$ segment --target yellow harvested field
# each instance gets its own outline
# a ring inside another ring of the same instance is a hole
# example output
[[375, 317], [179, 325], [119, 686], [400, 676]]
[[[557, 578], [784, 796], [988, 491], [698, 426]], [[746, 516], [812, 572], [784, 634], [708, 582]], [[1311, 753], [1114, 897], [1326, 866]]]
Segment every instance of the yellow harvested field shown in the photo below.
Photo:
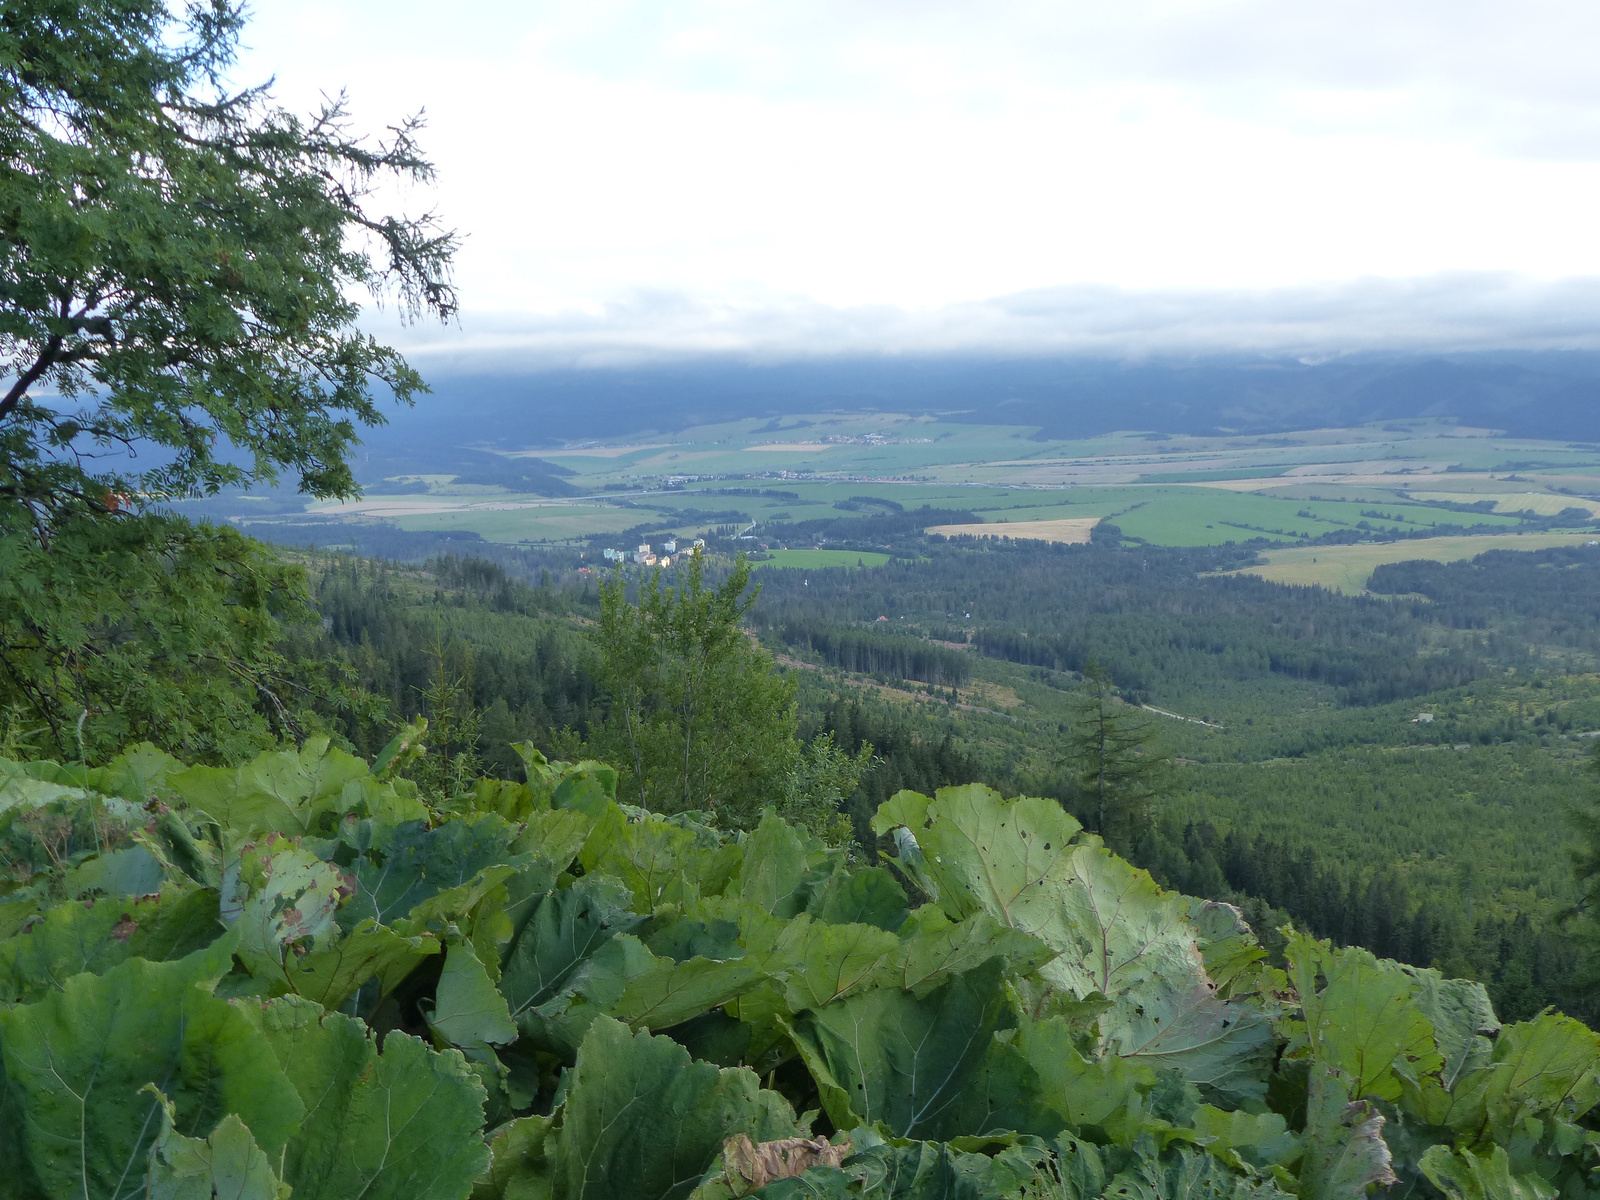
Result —
[[1417, 539], [1390, 543], [1371, 543], [1342, 546], [1304, 546], [1265, 551], [1266, 564], [1247, 568], [1229, 574], [1250, 574], [1287, 585], [1318, 586], [1348, 594], [1363, 594], [1374, 570], [1382, 564], [1415, 560], [1428, 560], [1444, 563], [1470, 558], [1490, 550], [1533, 551], [1557, 546], [1589, 544], [1598, 540], [1591, 534], [1509, 534]]
[[[1587, 511], [1592, 515], [1600, 515], [1600, 501], [1541, 492], [1523, 492], [1488, 495], [1474, 495], [1472, 500], [1492, 499], [1496, 501], [1495, 511], [1503, 513], [1527, 510], [1543, 515], [1553, 516], [1568, 508], [1579, 508]], [[1412, 497], [1421, 500], [1440, 500], [1461, 502], [1466, 493], [1422, 492], [1412, 491]]]
[[941, 525], [928, 528], [925, 532], [949, 537], [968, 536], [1036, 540], [1059, 543], [1088, 543], [1092, 530], [1101, 518], [1095, 517], [1031, 521]]

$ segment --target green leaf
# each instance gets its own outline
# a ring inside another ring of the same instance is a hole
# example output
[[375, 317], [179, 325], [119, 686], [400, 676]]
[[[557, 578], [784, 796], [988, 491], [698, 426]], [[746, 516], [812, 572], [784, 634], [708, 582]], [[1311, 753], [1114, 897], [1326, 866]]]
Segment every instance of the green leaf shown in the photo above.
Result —
[[915, 832], [924, 828], [927, 820], [927, 810], [932, 801], [929, 797], [908, 789], [901, 789], [880, 806], [871, 818], [871, 827], [874, 833], [881, 837], [897, 827], [906, 827]]
[[1276, 1042], [1270, 1019], [1257, 1008], [1220, 1001], [1207, 983], [1153, 985], [1129, 989], [1118, 996], [1113, 1006], [1100, 1020], [1106, 1050], [1157, 1068], [1168, 1067], [1179, 1070], [1186, 1079], [1233, 1105], [1262, 1100], [1276, 1052]]
[[463, 913], [487, 891], [513, 874], [521, 864], [511, 859], [515, 829], [492, 813], [451, 820], [432, 830], [422, 821], [406, 821], [375, 845], [367, 845], [364, 838], [356, 838], [354, 847], [362, 852], [353, 869], [355, 892], [337, 914], [339, 925], [348, 931], [365, 919], [391, 926], [408, 917], [420, 921]]
[[27, 1002], [61, 989], [68, 978], [86, 972], [101, 974], [134, 957], [158, 963], [181, 958], [211, 943], [223, 932], [218, 920], [218, 894], [205, 888], [170, 886], [158, 895], [131, 900], [102, 898], [87, 904], [62, 904], [52, 907], [23, 933], [0, 941], [0, 1004]]
[[277, 1178], [267, 1157], [235, 1113], [227, 1115], [205, 1139], [184, 1136], [175, 1129], [173, 1105], [161, 1098], [162, 1131], [152, 1147], [145, 1187], [147, 1200], [288, 1200], [291, 1189]]
[[973, 1081], [1008, 1013], [1000, 983], [1002, 967], [998, 960], [956, 977], [921, 999], [899, 989], [879, 988], [798, 1016], [793, 1027], [795, 1042], [820, 1089], [824, 1104], [836, 1128], [881, 1121], [898, 1136], [911, 1137], [985, 1133], [987, 1129], [947, 1128], [946, 1114], [959, 1111], [963, 1090]]
[[1304, 1155], [1298, 1176], [1300, 1200], [1359, 1200], [1374, 1186], [1385, 1187], [1396, 1182], [1390, 1151], [1381, 1133], [1386, 1120], [1367, 1101], [1351, 1099], [1350, 1081], [1338, 1069], [1314, 1063], [1310, 1071], [1304, 1143]]
[[894, 934], [868, 924], [836, 925], [813, 922], [804, 913], [791, 922], [784, 941], [793, 948], [783, 952], [786, 970], [783, 994], [792, 1012], [815, 1009], [876, 985], [882, 979], [891, 975], [902, 946]]
[[849, 872], [838, 870], [812, 895], [806, 910], [818, 920], [835, 924], [867, 924], [892, 932], [900, 930], [909, 915], [905, 891], [888, 870], [880, 867], [868, 867]]
[[579, 854], [597, 823], [594, 815], [580, 808], [562, 808], [534, 812], [529, 815], [524, 831], [516, 839], [513, 848], [516, 853], [536, 852], [564, 871]]
[[1295, 933], [1286, 950], [1296, 988], [1299, 992], [1309, 1045], [1316, 1062], [1333, 1067], [1349, 1079], [1353, 1101], [1368, 1096], [1393, 1101], [1402, 1094], [1401, 1076], [1437, 1070], [1444, 1062], [1437, 1052], [1432, 1025], [1413, 996], [1415, 979], [1392, 962], [1381, 962], [1368, 952], [1357, 948], [1334, 951], [1326, 944]]
[[0, 1111], [0, 1167], [10, 1179], [36, 1177], [43, 1195], [124, 1199], [140, 1195], [150, 1148], [162, 1127], [159, 1098], [139, 1091], [154, 1083], [173, 1099], [176, 1131], [193, 1138], [213, 1129], [226, 1113], [238, 1114], [270, 1157], [283, 1150], [307, 1110], [278, 1066], [271, 1049], [241, 1012], [209, 991], [232, 963], [231, 935], [174, 963], [130, 959], [99, 976], [80, 973], [38, 1002], [0, 1010], [0, 1047], [5, 1075], [4, 1111]]
[[1193, 1124], [1195, 1131], [1206, 1143], [1206, 1148], [1234, 1165], [1264, 1170], [1274, 1165], [1291, 1166], [1299, 1157], [1302, 1150], [1300, 1138], [1288, 1130], [1287, 1122], [1281, 1115], [1271, 1112], [1256, 1114], [1239, 1111], [1225, 1111], [1203, 1104], [1194, 1115]]
[[679, 962], [668, 959], [656, 959], [649, 969], [628, 978], [623, 994], [606, 1008], [611, 1015], [635, 1028], [661, 1029], [671, 1027], [736, 999], [764, 981], [767, 973], [757, 964], [743, 959], [720, 961], [698, 957]]
[[1096, 1128], [1122, 1144], [1131, 1144], [1143, 1131], [1143, 1097], [1155, 1084], [1156, 1072], [1150, 1065], [1112, 1055], [1088, 1060], [1076, 1047], [1073, 1026], [1058, 1016], [1036, 1021], [1023, 1019], [1018, 1028], [1016, 1046], [1038, 1074], [1040, 1095], [1076, 1129]]
[[491, 1163], [488, 1172], [480, 1178], [471, 1195], [471, 1200], [551, 1200], [553, 1168], [548, 1156], [550, 1137], [554, 1122], [552, 1117], [536, 1115], [514, 1119], [499, 1127], [490, 1140]]
[[979, 911], [954, 923], [935, 905], [924, 906], [913, 913], [899, 932], [903, 942], [899, 957], [902, 986], [920, 996], [945, 982], [950, 976], [970, 970], [995, 957], [1004, 958], [1013, 974], [1030, 974], [1054, 957], [1055, 952], [1036, 937], [1002, 925], [985, 911]]
[[382, 993], [389, 991], [424, 959], [441, 951], [441, 942], [431, 935], [407, 935], [368, 920], [346, 934], [334, 933], [304, 954], [288, 956], [280, 967], [262, 976], [269, 981], [271, 995], [291, 994], [315, 1001], [330, 1009], [338, 1009], [370, 981], [378, 979]]
[[577, 994], [596, 970], [595, 955], [619, 933], [636, 928], [645, 920], [627, 909], [629, 896], [615, 880], [591, 874], [567, 889], [546, 894], [529, 910], [520, 928], [515, 930], [503, 957], [499, 986], [514, 1021], [527, 1012]]
[[1470, 1070], [1487, 1064], [1493, 1055], [1492, 1037], [1502, 1029], [1483, 983], [1474, 981], [1444, 978], [1439, 971], [1425, 968], [1401, 967], [1413, 979], [1413, 998], [1432, 1026], [1438, 1053], [1444, 1058], [1439, 1072], [1442, 1085], [1451, 1089]]
[[488, 1153], [481, 1137], [485, 1090], [458, 1051], [433, 1052], [420, 1040], [396, 1031], [386, 1035], [381, 1056], [369, 1030], [359, 1021], [291, 996], [259, 1006], [251, 1016], [304, 1105], [305, 1117], [298, 1134], [288, 1142], [282, 1177], [293, 1186], [295, 1200], [460, 1200], [487, 1165]]
[[633, 892], [635, 909], [647, 914], [660, 903], [667, 892], [694, 878], [709, 859], [711, 852], [694, 832], [656, 816], [648, 814], [638, 820], [616, 824], [609, 829], [610, 836], [603, 839], [594, 836], [583, 848], [581, 858], [585, 871], [609, 874], [621, 880]]
[[1149, 1138], [1130, 1151], [1117, 1147], [1096, 1147], [1066, 1136], [1058, 1142], [1058, 1158], [1052, 1165], [1057, 1176], [1060, 1200], [1087, 1200], [1133, 1198], [1140, 1200], [1283, 1200], [1286, 1194], [1265, 1180], [1233, 1172], [1212, 1155], [1182, 1146], [1158, 1155]]
[[721, 1151], [723, 1140], [741, 1132], [758, 1142], [798, 1134], [791, 1109], [775, 1094], [761, 1091], [754, 1073], [742, 1068], [724, 1069], [692, 1061], [686, 1051], [668, 1038], [631, 1032], [619, 1022], [600, 1017], [582, 1042], [550, 1154], [554, 1200], [680, 1200], [690, 1194]]
[[1444, 1145], [1433, 1145], [1420, 1158], [1420, 1167], [1429, 1180], [1452, 1200], [1552, 1200], [1558, 1190], [1548, 1182], [1534, 1175], [1516, 1176], [1512, 1174], [1510, 1155], [1502, 1148], [1494, 1145], [1486, 1155], [1455, 1151]]
[[1549, 1014], [1504, 1028], [1495, 1044], [1490, 1065], [1468, 1072], [1456, 1086], [1443, 1121], [1472, 1141], [1506, 1142], [1523, 1118], [1560, 1110], [1568, 1120], [1576, 1120], [1600, 1101], [1600, 1036], [1570, 1017]]
[[67, 873], [63, 880], [63, 888], [68, 896], [75, 898], [97, 891], [113, 897], [146, 895], [158, 891], [165, 879], [164, 868], [154, 855], [141, 846], [136, 845], [97, 855], [84, 861]]
[[754, 832], [744, 842], [744, 857], [735, 890], [742, 900], [775, 917], [788, 918], [803, 910], [807, 898], [802, 888], [820, 845], [815, 839], [809, 839], [768, 810]]
[[301, 837], [328, 823], [334, 815], [349, 809], [339, 801], [347, 785], [370, 776], [367, 765], [356, 757], [331, 746], [326, 736], [309, 738], [300, 751], [287, 750], [263, 754], [237, 770], [199, 767], [167, 775], [167, 785], [183, 800], [206, 813], [222, 825], [243, 834], [277, 832]]
[[1037, 934], [1053, 901], [1044, 883], [1059, 875], [1059, 867], [1072, 854], [1071, 840], [1082, 828], [1056, 801], [1028, 798], [1007, 802], [993, 789], [976, 784], [942, 789], [927, 809], [928, 829], [914, 832], [927, 862], [927, 870], [938, 883], [940, 903], [954, 920], [983, 909], [1004, 925]]
[[333, 916], [342, 899], [346, 880], [339, 870], [293, 842], [274, 834], [245, 848], [223, 878], [221, 918], [239, 932], [238, 956], [256, 977], [280, 973], [288, 946], [338, 935]]
[[485, 1044], [505, 1044], [515, 1039], [517, 1032], [508, 1012], [506, 1001], [491, 980], [469, 943], [457, 942], [449, 947], [436, 991], [436, 998], [429, 1024], [434, 1031], [455, 1046], [469, 1047]]
[[1267, 958], [1239, 909], [1231, 904], [1190, 898], [1188, 916], [1198, 938], [1206, 974], [1219, 990], [1225, 991], [1251, 967]]

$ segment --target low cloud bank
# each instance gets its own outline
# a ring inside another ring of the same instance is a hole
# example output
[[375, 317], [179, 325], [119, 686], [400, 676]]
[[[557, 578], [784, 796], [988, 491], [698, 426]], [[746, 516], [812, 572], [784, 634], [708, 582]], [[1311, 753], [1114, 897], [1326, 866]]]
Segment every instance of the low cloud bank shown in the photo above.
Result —
[[1315, 362], [1368, 353], [1453, 353], [1492, 350], [1600, 350], [1600, 279], [1536, 280], [1509, 274], [1473, 273], [1414, 279], [1370, 279], [1272, 289], [1135, 291], [1086, 286], [1049, 288], [923, 310], [876, 306], [834, 308], [803, 299], [772, 296], [698, 297], [680, 293], [643, 292], [597, 307], [541, 314], [465, 312], [458, 327], [407, 326], [374, 330], [395, 340], [425, 369], [440, 373], [622, 366], [720, 356], [766, 362], [861, 356], [1078, 356], [1104, 358], [1238, 354], [1294, 357]]

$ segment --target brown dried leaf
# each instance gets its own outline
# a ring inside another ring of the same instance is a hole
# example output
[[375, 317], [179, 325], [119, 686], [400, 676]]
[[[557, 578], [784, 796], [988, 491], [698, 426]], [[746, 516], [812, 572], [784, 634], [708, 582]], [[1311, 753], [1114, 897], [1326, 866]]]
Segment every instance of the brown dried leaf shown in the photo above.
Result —
[[742, 1133], [724, 1142], [723, 1151], [725, 1170], [729, 1182], [741, 1196], [777, 1180], [799, 1176], [813, 1166], [839, 1166], [854, 1150], [848, 1137], [838, 1145], [830, 1144], [824, 1136], [811, 1139], [789, 1138], [755, 1144], [748, 1135]]

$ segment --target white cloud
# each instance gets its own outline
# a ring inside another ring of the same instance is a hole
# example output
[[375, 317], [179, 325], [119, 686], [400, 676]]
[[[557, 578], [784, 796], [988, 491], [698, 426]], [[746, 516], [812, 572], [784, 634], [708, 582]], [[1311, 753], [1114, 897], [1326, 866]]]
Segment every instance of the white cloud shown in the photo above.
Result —
[[[689, 349], [716, 346], [865, 347], [1035, 345], [1111, 336], [1079, 309], [1128, 316], [1193, 310], [1159, 338], [1235, 336], [1274, 344], [1361, 337], [1544, 337], [1545, 305], [1563, 279], [1600, 277], [1600, 78], [1592, 67], [1600, 7], [1543, 0], [1462, 4], [1440, 0], [1128, 0], [1122, 3], [789, 0], [431, 5], [409, 0], [279, 0], [259, 8], [241, 75], [280, 74], [280, 94], [299, 105], [346, 84], [371, 124], [425, 105], [440, 171], [439, 207], [470, 235], [459, 266], [468, 308], [513, 313], [529, 346]], [[984, 296], [1058, 296], [1060, 313], [1047, 322]], [[1203, 332], [1209, 292], [1230, 320]]]
[[1084, 285], [1032, 290], [986, 300], [915, 310], [883, 305], [832, 307], [800, 297], [748, 295], [711, 301], [671, 292], [643, 292], [596, 308], [548, 314], [466, 312], [458, 326], [383, 327], [377, 331], [396, 341], [425, 373], [616, 365], [704, 356], [773, 360], [860, 355], [1072, 355], [1116, 358], [1244, 352], [1318, 360], [1371, 351], [1442, 352], [1477, 350], [1600, 350], [1600, 277], [1549, 283], [1505, 274], [1451, 274], [1404, 281], [1370, 278], [1342, 283], [1262, 289], [1122, 289]]

